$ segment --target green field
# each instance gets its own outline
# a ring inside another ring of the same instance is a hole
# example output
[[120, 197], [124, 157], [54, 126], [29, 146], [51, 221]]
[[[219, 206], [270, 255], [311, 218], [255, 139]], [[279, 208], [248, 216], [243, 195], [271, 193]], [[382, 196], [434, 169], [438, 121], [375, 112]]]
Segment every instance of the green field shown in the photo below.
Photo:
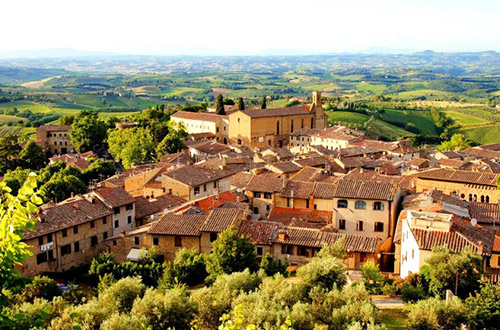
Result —
[[27, 119], [19, 117], [7, 115], [0, 115], [0, 122], [18, 122], [19, 120], [24, 121]]
[[384, 121], [400, 123], [404, 125], [408, 123], [412, 123], [419, 129], [421, 134], [430, 135], [435, 135], [437, 134], [435, 126], [433, 122], [429, 111], [400, 110], [390, 109], [385, 109], [383, 115], [382, 113], [382, 118]]
[[406, 313], [401, 309], [382, 309], [379, 313], [379, 320], [382, 324], [386, 326], [387, 330], [400, 330], [407, 329]]
[[447, 111], [444, 111], [445, 114], [456, 122], [462, 126], [473, 125], [478, 125], [483, 124], [488, 122], [488, 121], [463, 113], [451, 110]]
[[386, 88], [386, 86], [381, 84], [372, 84], [364, 82], [360, 82], [360, 83], [355, 84], [357, 90], [364, 91], [372, 92], [378, 94], [382, 93]]
[[411, 99], [424, 96], [424, 97], [432, 99], [439, 98], [448, 98], [454, 94], [445, 91], [426, 89], [418, 89], [416, 90], [401, 92], [397, 94], [392, 96], [403, 99]]
[[495, 125], [493, 126], [487, 126], [470, 128], [466, 128], [460, 129], [459, 133], [463, 134], [468, 138], [480, 144], [500, 143], [500, 125]]

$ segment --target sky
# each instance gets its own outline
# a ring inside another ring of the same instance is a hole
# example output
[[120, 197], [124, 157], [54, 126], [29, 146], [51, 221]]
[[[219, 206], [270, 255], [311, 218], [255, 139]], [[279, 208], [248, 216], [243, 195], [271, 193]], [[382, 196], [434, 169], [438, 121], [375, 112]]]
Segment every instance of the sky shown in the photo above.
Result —
[[0, 53], [22, 50], [59, 49], [71, 49], [83, 51], [150, 55], [256, 55], [279, 54], [315, 54], [353, 52], [369, 52], [382, 49], [413, 51], [429, 50], [440, 51], [469, 51], [500, 50], [500, 0], [269, 0], [178, 0], [137, 0], [2, 0], [0, 26], [2, 38]]

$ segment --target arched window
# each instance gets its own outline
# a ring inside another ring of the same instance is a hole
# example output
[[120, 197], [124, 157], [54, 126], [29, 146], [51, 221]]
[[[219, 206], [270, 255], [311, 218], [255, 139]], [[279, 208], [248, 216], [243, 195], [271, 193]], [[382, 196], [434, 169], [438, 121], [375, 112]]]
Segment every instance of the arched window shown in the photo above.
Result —
[[311, 118], [311, 128], [314, 128], [314, 118]]
[[305, 128], [304, 127], [304, 120], [302, 117], [301, 122], [301, 129]]
[[478, 198], [476, 194], [474, 194], [474, 202], [477, 202]]
[[485, 202], [485, 198], [484, 195], [481, 195], [481, 203], [484, 203]]
[[384, 204], [381, 202], [374, 202], [373, 206], [373, 210], [382, 210], [380, 211], [384, 210]]
[[338, 200], [337, 205], [338, 208], [347, 208], [348, 206], [348, 201], [346, 200]]
[[366, 202], [364, 201], [356, 201], [355, 204], [355, 209], [366, 209]]
[[472, 194], [469, 194], [469, 201], [472, 202], [473, 201], [473, 197]]
[[294, 121], [292, 118], [291, 123], [291, 133], [295, 132], [294, 131]]
[[280, 135], [280, 124], [279, 119], [276, 124], [276, 134], [279, 135]]
[[238, 139], [237, 143], [239, 144], [237, 145], [241, 145], [242, 143], [241, 139]]
[[486, 196], [486, 203], [489, 203], [490, 201], [490, 200], [489, 196]]

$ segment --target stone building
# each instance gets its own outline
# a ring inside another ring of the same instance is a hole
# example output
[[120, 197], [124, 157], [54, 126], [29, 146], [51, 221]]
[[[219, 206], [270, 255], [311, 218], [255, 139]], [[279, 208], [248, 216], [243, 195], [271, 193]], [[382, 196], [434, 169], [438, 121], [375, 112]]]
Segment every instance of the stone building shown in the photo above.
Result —
[[73, 150], [73, 145], [71, 144], [71, 140], [69, 134], [71, 127], [70, 125], [42, 125], [36, 129], [36, 142], [40, 144], [44, 148], [48, 150], [53, 154], [65, 154], [68, 152]]
[[211, 113], [180, 111], [178, 111], [171, 116], [171, 120], [182, 123], [189, 134], [204, 133], [211, 133], [215, 135], [216, 141], [227, 144], [228, 132], [229, 132], [228, 125], [228, 116], [224, 116]]
[[318, 90], [313, 93], [313, 104], [309, 107], [304, 107], [300, 106], [285, 108], [263, 109], [251, 109], [233, 112], [229, 116], [229, 142], [232, 144], [243, 145], [251, 148], [260, 147], [282, 147], [289, 144], [290, 139], [290, 135], [296, 131], [307, 128], [313, 128], [322, 129], [327, 127], [327, 117], [322, 108], [321, 94]]

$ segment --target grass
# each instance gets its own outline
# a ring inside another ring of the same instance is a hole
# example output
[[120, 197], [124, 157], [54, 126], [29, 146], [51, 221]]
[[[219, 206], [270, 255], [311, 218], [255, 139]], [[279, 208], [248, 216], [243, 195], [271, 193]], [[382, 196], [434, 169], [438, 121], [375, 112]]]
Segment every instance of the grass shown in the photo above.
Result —
[[430, 97], [443, 98], [449, 97], [453, 95], [453, 93], [451, 93], [443, 91], [428, 89], [419, 89], [417, 90], [401, 92], [397, 94], [396, 93], [397, 97], [404, 99], [410, 99], [412, 98], [424, 96], [428, 98]]
[[432, 135], [437, 134], [435, 125], [432, 119], [429, 111], [419, 111], [405, 110], [385, 109], [384, 114], [382, 114], [382, 119], [387, 121], [400, 123], [405, 124], [411, 122], [419, 129], [421, 134]]
[[385, 325], [388, 330], [402, 330], [407, 328], [406, 321], [406, 313], [401, 309], [384, 309], [380, 310], [379, 317], [379, 321], [384, 325]]
[[27, 119], [19, 117], [8, 115], [0, 115], [0, 122], [18, 122], [19, 120], [24, 121]]
[[362, 91], [366, 91], [378, 94], [378, 93], [382, 93], [386, 88], [386, 86], [381, 84], [372, 84], [364, 82], [360, 82], [360, 83], [355, 84], [357, 90]]
[[496, 143], [500, 143], [500, 125], [493, 126], [489, 126], [469, 128], [462, 128], [459, 132], [463, 134], [468, 138], [477, 143], [482, 144]]
[[450, 110], [451, 111], [444, 111], [445, 114], [456, 122], [458, 122], [461, 126], [474, 125], [478, 125], [483, 124], [488, 122], [484, 120], [470, 115]]

